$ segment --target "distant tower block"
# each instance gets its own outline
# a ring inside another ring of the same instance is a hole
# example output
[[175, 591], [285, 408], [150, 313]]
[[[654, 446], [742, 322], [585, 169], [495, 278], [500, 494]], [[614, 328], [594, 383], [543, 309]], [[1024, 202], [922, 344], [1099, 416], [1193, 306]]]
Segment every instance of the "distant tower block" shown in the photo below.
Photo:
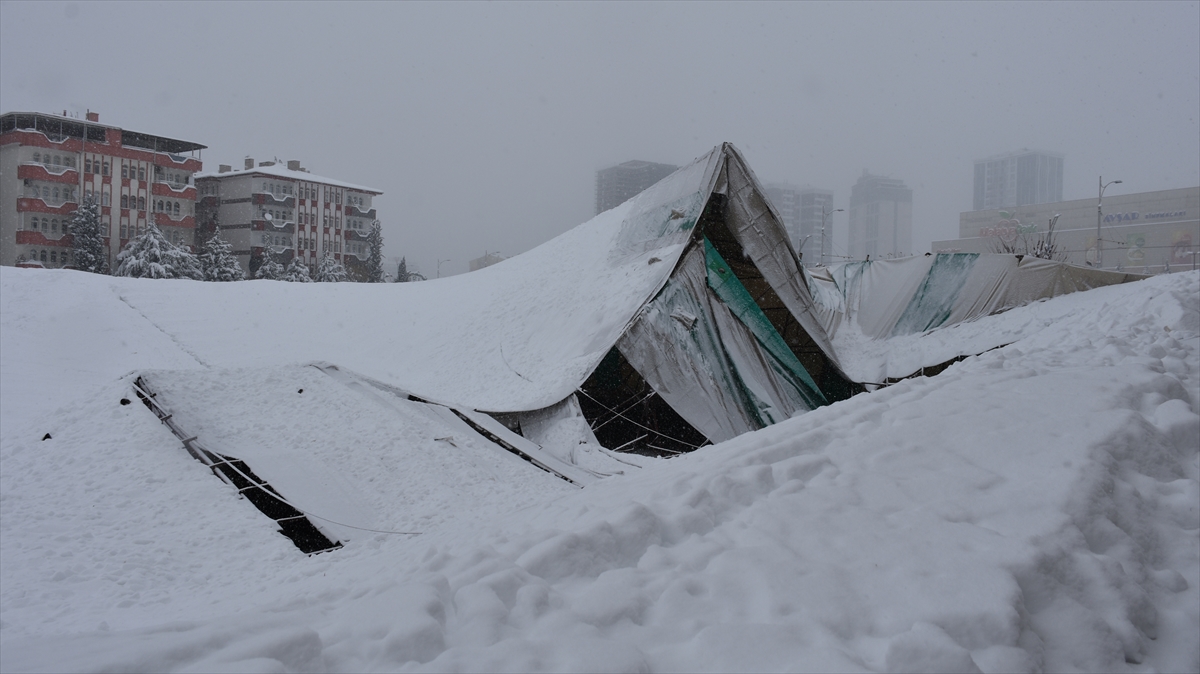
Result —
[[598, 171], [596, 178], [596, 214], [609, 210], [625, 202], [677, 170], [678, 166], [633, 160]]
[[852, 188], [849, 206], [849, 257], [857, 260], [901, 257], [912, 254], [912, 191], [900, 180], [870, 174], [864, 170], [863, 175]]

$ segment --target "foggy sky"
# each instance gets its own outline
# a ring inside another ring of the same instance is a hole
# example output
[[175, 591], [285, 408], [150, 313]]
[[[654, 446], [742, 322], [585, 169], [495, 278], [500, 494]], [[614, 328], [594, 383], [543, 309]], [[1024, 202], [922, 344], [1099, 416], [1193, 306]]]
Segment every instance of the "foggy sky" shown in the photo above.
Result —
[[[972, 207], [973, 160], [1026, 147], [1065, 154], [1064, 199], [1095, 198], [1097, 175], [1122, 180], [1107, 195], [1200, 185], [1200, 9], [1196, 2], [1086, 3], [584, 4], [248, 3], [0, 2], [0, 111], [99, 112], [103, 123], [202, 143], [205, 171], [254, 159], [298, 159], [314, 173], [382, 189], [375, 204], [385, 228], [386, 253], [433, 277], [440, 258], [443, 275], [465, 272], [468, 260], [490, 251], [512, 257], [593, 216], [595, 170], [633, 158], [682, 165], [726, 140], [740, 147], [760, 179], [832, 188], [837, 206], [846, 209], [851, 187], [864, 169], [904, 180], [913, 190], [914, 250], [927, 251], [932, 240], [957, 237], [959, 212]], [[846, 213], [834, 216], [835, 255], [846, 251]]]

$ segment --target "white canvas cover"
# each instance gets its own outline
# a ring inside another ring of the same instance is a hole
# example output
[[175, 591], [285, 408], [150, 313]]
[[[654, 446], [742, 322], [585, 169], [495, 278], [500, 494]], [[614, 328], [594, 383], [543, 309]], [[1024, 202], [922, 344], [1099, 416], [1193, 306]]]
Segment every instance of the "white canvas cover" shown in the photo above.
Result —
[[826, 274], [808, 275], [822, 290], [813, 293], [825, 332], [835, 336], [842, 320], [853, 320], [865, 336], [876, 339], [917, 333], [979, 317], [1033, 301], [1077, 291], [1140, 279], [1141, 275], [1092, 269], [1061, 262], [1011, 254], [950, 253], [886, 260], [854, 262], [831, 266]]

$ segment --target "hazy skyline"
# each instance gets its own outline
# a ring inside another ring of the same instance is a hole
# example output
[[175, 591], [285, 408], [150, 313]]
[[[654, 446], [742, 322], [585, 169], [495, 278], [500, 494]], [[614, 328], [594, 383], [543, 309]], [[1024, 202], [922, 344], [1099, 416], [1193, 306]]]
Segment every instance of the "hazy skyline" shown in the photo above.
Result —
[[[1064, 200], [1095, 197], [1097, 175], [1123, 180], [1108, 195], [1200, 185], [1200, 6], [1196, 3], [703, 3], [427, 4], [405, 3], [33, 3], [2, 1], [0, 5], [0, 110], [51, 113], [97, 111], [104, 123], [203, 143], [206, 172], [223, 163], [240, 167], [244, 157], [298, 159], [314, 173], [381, 189], [376, 205], [385, 229], [386, 251], [432, 277], [441, 258], [443, 274], [466, 272], [468, 260], [493, 250], [512, 257], [592, 217], [596, 170], [631, 159], [683, 165], [725, 140], [738, 145], [761, 180], [831, 188], [841, 209], [862, 170], [901, 179], [913, 190], [914, 250], [927, 251], [931, 240], [957, 237], [959, 212], [971, 209], [973, 160], [1028, 147], [1065, 155]], [[836, 214], [835, 255], [846, 248], [846, 213]]]

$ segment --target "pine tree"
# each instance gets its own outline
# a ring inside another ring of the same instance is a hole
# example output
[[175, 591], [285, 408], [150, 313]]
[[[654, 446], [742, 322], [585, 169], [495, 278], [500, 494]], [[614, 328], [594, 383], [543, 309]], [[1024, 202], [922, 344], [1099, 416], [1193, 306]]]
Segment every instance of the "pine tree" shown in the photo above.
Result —
[[282, 280], [285, 273], [285, 268], [278, 260], [270, 246], [264, 248], [264, 258], [261, 264], [255, 273], [254, 278], [264, 280]]
[[130, 241], [117, 256], [118, 265], [113, 275], [140, 278], [183, 278], [200, 280], [204, 278], [197, 257], [185, 249], [176, 246], [167, 241], [157, 226], [149, 223], [145, 232]]
[[350, 279], [343, 265], [332, 257], [328, 251], [324, 251], [320, 260], [314, 278], [315, 282], [344, 282]]
[[243, 281], [245, 276], [240, 264], [232, 253], [232, 246], [222, 238], [219, 226], [205, 244], [202, 251], [198, 257], [204, 280], [218, 282]]
[[294, 257], [289, 264], [280, 279], [284, 281], [293, 282], [311, 283], [313, 280], [309, 268], [301, 261], [299, 257]]
[[107, 250], [101, 232], [100, 209], [93, 195], [87, 195], [72, 216], [70, 227], [74, 255], [75, 267], [79, 270], [106, 275], [109, 271]]
[[406, 260], [403, 256], [399, 264], [395, 282], [409, 282]]
[[366, 274], [368, 283], [385, 283], [383, 265], [383, 241], [381, 223], [375, 219], [367, 238], [368, 250], [368, 256]]

